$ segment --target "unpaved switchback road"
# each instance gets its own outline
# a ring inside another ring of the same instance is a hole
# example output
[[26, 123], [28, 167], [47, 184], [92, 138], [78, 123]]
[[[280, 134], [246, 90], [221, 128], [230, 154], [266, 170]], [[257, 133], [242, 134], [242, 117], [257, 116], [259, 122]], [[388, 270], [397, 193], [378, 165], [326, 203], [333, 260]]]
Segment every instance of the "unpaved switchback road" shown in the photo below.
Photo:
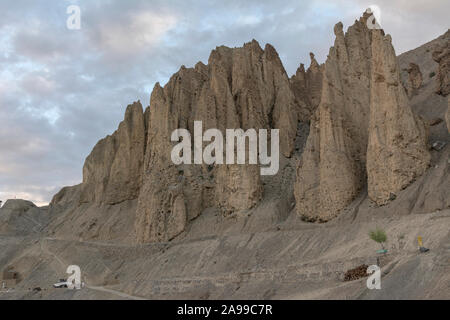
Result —
[[[111, 289], [106, 288], [102, 286], [90, 286], [87, 284], [84, 286], [89, 289], [108, 293], [125, 298], [133, 300], [146, 300], [148, 299], [127, 294], [123, 292]], [[52, 241], [57, 241], [57, 239], [51, 238], [43, 238], [40, 243], [42, 252], [54, 258], [65, 268], [69, 265], [66, 263], [55, 254], [48, 249], [47, 245], [44, 244], [44, 242], [49, 240]]]

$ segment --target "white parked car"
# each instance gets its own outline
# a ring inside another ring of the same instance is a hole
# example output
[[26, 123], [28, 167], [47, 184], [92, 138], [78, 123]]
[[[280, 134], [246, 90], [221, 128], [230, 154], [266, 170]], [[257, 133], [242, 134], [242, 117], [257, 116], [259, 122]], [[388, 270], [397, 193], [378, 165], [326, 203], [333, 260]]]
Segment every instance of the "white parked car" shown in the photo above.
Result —
[[56, 283], [52, 286], [55, 288], [67, 288], [68, 286], [67, 281], [64, 279], [60, 279], [59, 282]]
[[[53, 287], [56, 288], [68, 288], [68, 284], [66, 280], [64, 279], [60, 279], [60, 282], [53, 284]], [[80, 289], [85, 287], [85, 284], [86, 283], [82, 282], [80, 287], [75, 289]]]

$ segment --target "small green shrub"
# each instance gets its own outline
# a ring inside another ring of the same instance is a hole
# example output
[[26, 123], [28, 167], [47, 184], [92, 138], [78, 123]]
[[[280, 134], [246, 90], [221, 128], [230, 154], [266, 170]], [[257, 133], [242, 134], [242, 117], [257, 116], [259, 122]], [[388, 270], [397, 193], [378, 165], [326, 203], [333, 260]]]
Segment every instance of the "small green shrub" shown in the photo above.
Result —
[[431, 72], [429, 75], [430, 79], [431, 78], [435, 76], [435, 72]]
[[384, 246], [383, 243], [387, 241], [387, 236], [384, 230], [380, 229], [377, 228], [377, 229], [373, 231], [373, 230], [369, 232], [369, 234], [370, 238], [381, 245], [384, 250]]

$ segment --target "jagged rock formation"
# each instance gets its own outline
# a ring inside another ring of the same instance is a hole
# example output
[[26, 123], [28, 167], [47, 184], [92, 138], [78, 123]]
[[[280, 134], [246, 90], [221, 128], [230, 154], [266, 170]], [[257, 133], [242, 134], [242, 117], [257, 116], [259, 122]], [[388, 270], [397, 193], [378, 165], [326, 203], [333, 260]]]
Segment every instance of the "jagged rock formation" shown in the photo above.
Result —
[[[336, 24], [334, 30], [336, 37], [335, 44], [330, 50], [324, 69], [321, 101], [311, 121], [310, 134], [298, 169], [295, 191], [297, 213], [307, 220], [316, 221], [328, 221], [337, 215], [339, 211], [349, 204], [368, 182], [369, 197], [379, 204], [385, 203], [390, 197], [423, 172], [428, 164], [429, 156], [426, 146], [425, 130], [422, 123], [414, 117], [409, 107], [406, 94], [399, 81], [399, 70], [390, 38], [381, 30], [369, 30], [366, 25], [367, 13], [344, 33], [342, 23]], [[376, 152], [381, 152], [391, 160], [386, 161]], [[401, 181], [399, 182], [389, 179], [390, 174]]]
[[436, 92], [441, 95], [446, 96], [450, 93], [450, 29], [445, 34], [443, 38], [445, 40], [443, 44], [438, 46], [432, 54], [433, 59], [439, 64], [438, 72], [437, 77], [437, 87]]
[[367, 133], [364, 129], [368, 127], [370, 75], [369, 65], [370, 57], [370, 40], [368, 31], [364, 32], [364, 23], [360, 21], [350, 28], [345, 39], [342, 29], [342, 22], [337, 24], [334, 31], [336, 36], [335, 45], [330, 50], [329, 55], [324, 67], [322, 95], [320, 104], [311, 121], [310, 132], [300, 164], [297, 170], [297, 178], [295, 190], [297, 212], [306, 219], [326, 221], [332, 218], [354, 198], [362, 188], [365, 180], [364, 168]]
[[303, 106], [300, 110], [299, 119], [306, 122], [310, 120], [314, 112], [317, 108], [319, 104], [322, 90], [323, 66], [318, 64], [313, 53], [310, 53], [311, 63], [307, 71], [305, 71], [304, 64], [301, 64], [297, 70], [295, 75], [292, 76], [290, 80], [291, 84], [291, 88], [298, 104]]
[[[258, 165], [174, 165], [171, 160], [171, 149], [178, 142], [171, 142], [171, 135], [174, 129], [184, 128], [193, 134], [194, 121], [203, 121], [203, 132], [210, 128], [217, 128], [225, 135], [225, 129], [280, 129], [280, 152], [286, 157], [290, 157], [295, 148], [298, 118], [303, 106], [295, 97], [291, 90], [289, 79], [276, 51], [269, 43], [263, 50], [255, 39], [240, 48], [217, 47], [211, 54], [207, 66], [200, 62], [193, 68], [182, 67], [163, 88], [157, 82], [151, 95], [151, 105], [144, 113], [140, 101], [128, 106], [124, 120], [114, 134], [99, 141], [87, 158], [83, 170], [83, 183], [78, 186], [63, 189], [52, 199], [52, 206], [62, 206], [74, 203], [103, 205], [114, 205], [129, 200], [138, 200], [135, 221], [135, 231], [138, 242], [170, 240], [184, 230], [188, 222], [197, 217], [205, 208], [218, 207], [224, 215], [252, 208], [261, 200], [263, 191]], [[79, 223], [96, 224], [85, 216]], [[316, 69], [313, 62], [311, 69]]]
[[[78, 224], [98, 227], [96, 219], [103, 219], [106, 211], [101, 209], [94, 220], [89, 215], [96, 210], [89, 204], [106, 205], [123, 204], [123, 208], [133, 208], [132, 221], [137, 242], [168, 241], [184, 232], [188, 224], [208, 208], [218, 208], [224, 217], [237, 212], [244, 212], [257, 206], [263, 197], [264, 188], [259, 173], [259, 165], [174, 165], [171, 160], [171, 149], [177, 143], [170, 140], [173, 130], [183, 128], [193, 133], [194, 121], [203, 121], [203, 132], [210, 128], [217, 128], [222, 131], [235, 128], [280, 129], [280, 150], [283, 156], [289, 158], [296, 147], [298, 122], [310, 122], [310, 131], [297, 172], [295, 194], [297, 211], [303, 218], [313, 221], [327, 221], [334, 217], [344, 208], [367, 186], [370, 198], [378, 204], [384, 204], [425, 170], [429, 161], [425, 129], [421, 121], [411, 112], [405, 90], [399, 81], [399, 67], [389, 38], [381, 31], [371, 31], [364, 25], [368, 16], [364, 16], [344, 33], [341, 22], [335, 26], [336, 40], [324, 65], [319, 65], [311, 53], [311, 66], [305, 71], [302, 65], [293, 77], [289, 79], [274, 48], [267, 44], [263, 50], [255, 40], [239, 48], [218, 47], [212, 51], [207, 65], [200, 62], [193, 68], [181, 67], [163, 88], [157, 83], [151, 95], [150, 107], [143, 112], [140, 102], [128, 106], [124, 120], [114, 134], [100, 141], [86, 160], [82, 185], [64, 189], [53, 198], [52, 206], [71, 206], [75, 203], [86, 205]], [[90, 229], [78, 237], [98, 236], [106, 238], [116, 226], [112, 218], [108, 223], [108, 230]], [[417, 68], [411, 68], [413, 87], [420, 89]], [[117, 214], [122, 220], [128, 218], [120, 214], [120, 207]]]
[[260, 129], [280, 128], [280, 149], [283, 155], [289, 157], [293, 151], [297, 127], [299, 108], [291, 91], [288, 77], [274, 48], [267, 44], [264, 51], [255, 40], [239, 48], [218, 47], [212, 52], [207, 65], [199, 63], [193, 68], [183, 68], [173, 76], [164, 88], [157, 84], [151, 96], [151, 107], [148, 127], [147, 152], [145, 158], [145, 171], [143, 188], [140, 194], [136, 223], [136, 233], [139, 242], [170, 240], [185, 229], [187, 222], [197, 217], [203, 209], [212, 206], [218, 206], [225, 214], [254, 207], [263, 196], [258, 165], [221, 165], [215, 166], [197, 165], [189, 168], [177, 167], [170, 161], [170, 153], [173, 145], [170, 141], [171, 132], [178, 128], [185, 128], [192, 132], [194, 120], [203, 121], [203, 130], [216, 127], [224, 133], [226, 129], [241, 128], [245, 130], [251, 128]]
[[430, 161], [430, 156], [427, 150], [427, 129], [423, 121], [414, 115], [408, 103], [408, 99], [401, 84], [398, 63], [391, 42], [390, 36], [377, 31], [372, 33], [372, 66], [369, 138], [367, 153], [368, 192], [370, 198], [378, 204], [384, 204], [388, 201], [399, 191], [406, 187], [426, 170]]
[[422, 79], [422, 74], [418, 65], [414, 63], [410, 62], [409, 67], [406, 71], [408, 72], [408, 82], [407, 89], [406, 87], [409, 96], [411, 96], [415, 94], [420, 87], [421, 87], [423, 78]]
[[144, 157], [146, 136], [146, 124], [142, 107], [140, 102], [136, 102], [127, 107], [124, 121], [120, 124], [118, 129], [114, 134], [99, 141], [91, 153], [86, 159], [83, 170], [83, 181], [81, 193], [81, 202], [93, 202], [101, 204], [114, 204], [137, 198], [142, 182], [142, 178]]

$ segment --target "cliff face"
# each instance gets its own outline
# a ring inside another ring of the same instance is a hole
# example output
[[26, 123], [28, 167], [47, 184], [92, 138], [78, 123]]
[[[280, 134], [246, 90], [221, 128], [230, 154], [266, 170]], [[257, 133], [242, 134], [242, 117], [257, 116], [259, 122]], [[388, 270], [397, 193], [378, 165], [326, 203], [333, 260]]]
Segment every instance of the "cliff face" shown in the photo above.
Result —
[[254, 207], [262, 198], [262, 186], [258, 165], [174, 165], [171, 160], [171, 149], [178, 142], [171, 142], [171, 134], [175, 129], [184, 128], [194, 133], [194, 121], [202, 121], [203, 132], [210, 128], [218, 128], [225, 137], [225, 129], [263, 129], [280, 128], [280, 153], [289, 158], [294, 150], [298, 119], [302, 107], [291, 90], [289, 79], [274, 48], [268, 44], [263, 50], [254, 39], [240, 48], [219, 47], [212, 51], [207, 66], [200, 62], [193, 68], [181, 68], [164, 87], [156, 84], [151, 95], [150, 107], [144, 114], [140, 102], [128, 106], [124, 120], [117, 131], [99, 142], [88, 157], [83, 170], [83, 182], [81, 186], [80, 202], [104, 205], [113, 205], [127, 200], [138, 199], [135, 227], [138, 242], [170, 240], [183, 231], [189, 221], [197, 217], [206, 207], [219, 207], [224, 215]]
[[330, 50], [324, 69], [321, 101], [311, 121], [310, 132], [297, 174], [295, 189], [297, 211], [304, 219], [326, 221], [332, 218], [356, 196], [363, 187], [365, 179], [365, 164], [368, 134], [367, 130], [369, 119], [370, 61], [371, 57], [370, 42], [370, 34], [363, 21], [359, 21], [349, 29], [345, 37], [342, 24], [338, 23], [334, 29], [336, 37], [335, 44]]
[[406, 94], [400, 80], [398, 63], [391, 42], [390, 36], [385, 36], [380, 32], [372, 32], [372, 66], [369, 138], [367, 153], [368, 192], [370, 198], [378, 204], [384, 204], [392, 198], [399, 191], [405, 188], [425, 171], [431, 161], [427, 146], [427, 129], [423, 121], [413, 114]]
[[180, 128], [188, 129], [192, 134], [194, 121], [202, 121], [204, 131], [210, 128], [218, 128], [225, 135], [225, 129], [241, 128], [245, 130], [250, 128], [259, 129], [280, 128], [280, 149], [282, 154], [288, 157], [293, 153], [299, 108], [290, 89], [288, 77], [274, 48], [267, 44], [264, 51], [255, 40], [239, 48], [218, 47], [211, 54], [207, 65], [199, 63], [192, 69], [183, 68], [170, 79], [169, 83], [163, 88], [157, 84], [152, 93], [143, 190], [140, 194], [136, 223], [136, 231], [139, 242], [169, 240], [183, 231], [187, 223], [198, 216], [203, 209], [213, 206], [219, 207], [224, 214], [252, 208], [262, 199], [262, 188], [258, 165], [187, 165], [176, 166], [171, 162], [170, 153], [174, 143], [170, 143], [170, 136], [173, 130]]
[[146, 136], [146, 130], [143, 111], [140, 102], [136, 102], [127, 107], [124, 120], [119, 126], [118, 130], [112, 135], [100, 140], [86, 159], [83, 170], [83, 182], [81, 190], [81, 203], [92, 202], [102, 204], [114, 204], [129, 200], [134, 199], [138, 196], [142, 182], [142, 178]]
[[[266, 186], [273, 181], [260, 178], [260, 165], [173, 164], [170, 153], [177, 143], [170, 140], [174, 129], [187, 129], [192, 135], [195, 121], [202, 121], [202, 131], [217, 127], [225, 137], [225, 129], [280, 129], [280, 150], [286, 171], [273, 180], [287, 182], [286, 190], [292, 189], [292, 171], [296, 170], [295, 191], [283, 196], [282, 208], [295, 208], [298, 215], [309, 221], [327, 221], [335, 217], [366, 187], [370, 199], [380, 205], [385, 204], [424, 172], [430, 162], [425, 125], [411, 110], [407, 94], [400, 80], [400, 70], [390, 38], [381, 30], [368, 30], [365, 15], [344, 33], [341, 22], [334, 27], [336, 39], [324, 65], [319, 65], [311, 53], [311, 66], [305, 72], [303, 64], [289, 80], [275, 49], [267, 44], [263, 50], [255, 40], [239, 48], [218, 47], [212, 51], [207, 65], [200, 62], [193, 68], [181, 67], [164, 87], [156, 84], [151, 95], [150, 106], [144, 113], [139, 102], [128, 106], [124, 120], [114, 134], [100, 141], [86, 160], [81, 185], [61, 191], [52, 201], [52, 205], [94, 204], [103, 208], [131, 200], [130, 204], [117, 205], [116, 215], [134, 225], [132, 236], [139, 242], [168, 241], [179, 235], [207, 208], [218, 208], [223, 218], [239, 212], [247, 212], [269, 198], [274, 186]], [[99, 236], [106, 239], [117, 227], [116, 218], [109, 218], [106, 232], [99, 226], [108, 212], [82, 208], [87, 213], [77, 224], [94, 226], [80, 236]], [[424, 90], [415, 67], [410, 64], [410, 86], [418, 91]], [[305, 134], [298, 122], [311, 123], [306, 146], [302, 149]], [[121, 212], [121, 207], [134, 209], [131, 215], [125, 217]], [[101, 213], [94, 219], [90, 216], [93, 211]], [[294, 158], [300, 155], [301, 159], [296, 167]], [[419, 94], [411, 98], [417, 100], [423, 96]], [[426, 88], [430, 80], [424, 80]]]
[[[369, 30], [366, 25], [366, 14], [344, 33], [342, 24], [338, 23], [334, 30], [336, 37], [335, 44], [330, 50], [324, 69], [321, 101], [311, 121], [310, 134], [297, 173], [295, 192], [298, 214], [307, 220], [328, 221], [346, 207], [367, 184], [370, 198], [379, 204], [383, 204], [394, 194], [403, 188], [426, 169], [430, 158], [426, 145], [426, 136], [423, 124], [413, 116], [408, 104], [407, 96], [399, 80], [399, 72], [395, 54], [389, 36], [385, 36], [382, 30]], [[386, 158], [380, 157], [380, 151]]]

